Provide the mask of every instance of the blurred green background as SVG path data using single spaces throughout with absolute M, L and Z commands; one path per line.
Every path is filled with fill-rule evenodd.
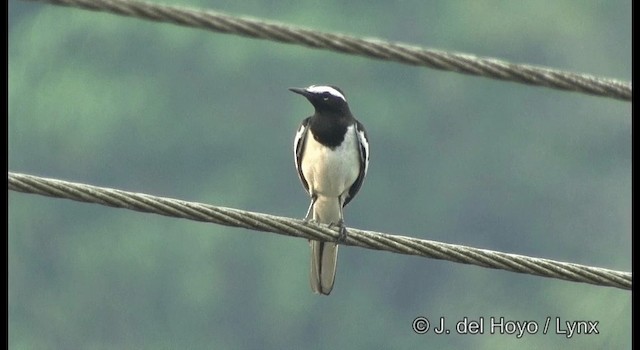
M 631 103 L 427 69 L 82 10 L 11 0 L 9 8 L 9 170 L 85 183 L 300 218 L 309 204 L 293 166 L 292 139 L 299 122 L 313 112 L 309 103 L 286 88 L 328 83 L 342 87 L 355 114 L 367 127 L 372 145 L 370 172 L 358 196 L 345 211 L 348 226 L 620 270 L 631 271 Z M 631 292 L 350 247 L 341 248 L 336 286 L 330 297 L 312 295 L 308 281 L 308 244 L 303 240 L 9 191 L 9 347 L 13 349 L 238 349 L 459 348 L 493 349 L 498 348 L 631 348 Z M 631 80 L 631 1 L 350 1 L 223 1 L 173 0 L 171 4 L 200 7 L 325 30 L 380 38 L 627 80 Z M 543 323 L 546 317 L 598 321 L 599 335 L 512 335 L 416 335 L 410 325 L 417 316 L 446 319 L 449 327 L 465 316 L 474 319 L 494 317 Z

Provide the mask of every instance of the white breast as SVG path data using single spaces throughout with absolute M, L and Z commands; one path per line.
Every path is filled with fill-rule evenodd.
M 324 146 L 316 141 L 311 133 L 307 136 L 303 159 L 301 164 L 303 174 L 310 188 L 310 191 L 320 196 L 337 198 L 347 191 L 359 176 L 360 166 L 358 139 L 355 130 L 355 126 L 353 125 L 348 127 L 346 135 L 341 145 L 333 149 Z

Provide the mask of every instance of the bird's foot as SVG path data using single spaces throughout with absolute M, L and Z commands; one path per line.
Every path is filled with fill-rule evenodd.
M 306 217 L 303 220 L 304 222 L 313 224 L 317 224 L 317 221 L 315 219 Z
M 343 243 L 346 241 L 347 237 L 347 231 L 343 221 L 342 219 L 337 223 L 333 223 L 329 224 L 329 228 L 332 228 L 336 226 L 339 228 L 339 234 L 337 240 L 338 243 Z

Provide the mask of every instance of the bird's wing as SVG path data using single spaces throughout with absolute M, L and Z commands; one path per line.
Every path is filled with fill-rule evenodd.
M 309 186 L 306 180 L 302 171 L 302 158 L 304 150 L 305 141 L 308 133 L 310 116 L 302 121 L 301 125 L 296 133 L 294 140 L 294 149 L 295 165 L 300 179 L 306 191 L 309 192 Z
M 369 160 L 369 144 L 368 139 L 365 128 L 360 122 L 356 121 L 355 125 L 356 127 L 355 129 L 358 140 L 360 159 L 360 169 L 358 177 L 349 189 L 349 196 L 347 197 L 343 206 L 346 206 L 355 196 L 359 190 L 363 182 L 365 177 L 368 170 Z

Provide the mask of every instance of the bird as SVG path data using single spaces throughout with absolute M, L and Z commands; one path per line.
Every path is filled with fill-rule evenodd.
M 339 228 L 340 233 L 336 243 L 310 240 L 311 256 L 310 284 L 313 292 L 323 295 L 329 295 L 333 288 L 337 266 L 338 242 L 343 242 L 347 234 L 344 224 L 343 208 L 353 199 L 360 189 L 367 173 L 369 162 L 369 144 L 365 127 L 352 115 L 343 90 L 332 85 L 312 85 L 305 88 L 288 88 L 293 92 L 304 96 L 314 107 L 314 114 L 304 119 L 296 132 L 294 140 L 294 155 L 297 172 L 304 188 L 312 199 L 304 220 Z

